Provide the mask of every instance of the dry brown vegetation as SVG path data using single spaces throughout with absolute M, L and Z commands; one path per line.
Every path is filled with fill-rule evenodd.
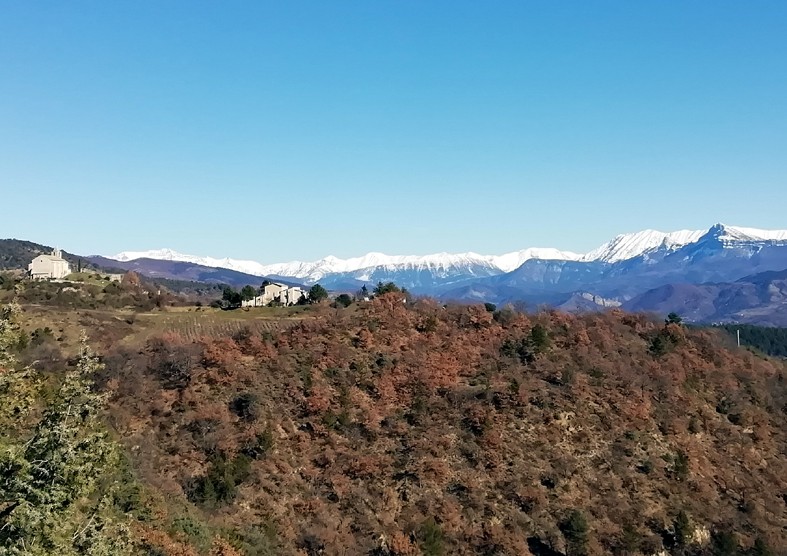
M 170 330 L 147 340 L 143 349 L 118 346 L 106 352 L 102 384 L 115 390 L 108 418 L 130 454 L 131 467 L 146 491 L 133 504 L 149 554 L 653 554 L 665 548 L 674 554 L 787 553 L 787 370 L 784 363 L 724 347 L 713 331 L 695 331 L 620 312 L 579 316 L 556 313 L 525 315 L 506 310 L 493 314 L 478 306 L 444 307 L 428 300 L 405 305 L 398 294 L 386 294 L 359 309 L 320 309 L 308 319 L 280 329 L 238 328 L 231 336 Z

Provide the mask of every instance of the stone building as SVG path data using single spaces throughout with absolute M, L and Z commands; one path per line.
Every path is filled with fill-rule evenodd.
M 28 270 L 31 278 L 36 279 L 61 279 L 71 273 L 70 264 L 62 258 L 62 252 L 58 249 L 54 249 L 50 255 L 40 255 L 34 258 L 28 266 Z

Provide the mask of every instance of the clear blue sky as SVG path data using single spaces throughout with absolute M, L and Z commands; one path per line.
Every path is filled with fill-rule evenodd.
M 644 229 L 705 228 L 718 221 L 752 227 L 787 229 L 787 1 L 612 2 L 390 1 L 295 2 L 167 1 L 0 1 L 0 236 L 30 239 L 86 254 L 167 246 L 195 254 L 252 258 L 265 262 L 361 254 L 372 250 L 395 254 L 469 251 L 500 253 L 536 245 L 586 251 L 619 233 Z

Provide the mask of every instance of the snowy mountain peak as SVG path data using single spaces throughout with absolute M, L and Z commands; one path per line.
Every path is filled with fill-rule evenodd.
M 186 257 L 178 253 L 173 250 L 166 248 L 161 249 L 135 252 L 133 251 L 122 252 L 109 258 L 111 258 L 118 261 L 125 262 L 141 258 L 147 258 L 159 260 L 182 260 L 181 257 Z
M 492 259 L 495 266 L 504 272 L 510 272 L 521 266 L 525 262 L 530 259 L 553 260 L 563 260 L 572 261 L 581 260 L 582 255 L 567 251 L 562 251 L 552 248 L 530 248 L 494 257 Z
M 675 249 L 697 241 L 707 232 L 703 230 L 683 230 L 667 233 L 649 229 L 640 232 L 619 235 L 609 242 L 581 257 L 583 261 L 600 261 L 610 263 L 626 260 L 645 254 L 650 251 L 661 248 Z
M 706 233 L 705 236 L 720 240 L 724 243 L 737 242 L 758 242 L 781 241 L 787 241 L 787 230 L 765 230 L 750 228 L 730 226 L 720 223 L 713 225 Z
M 445 276 L 455 273 L 471 276 L 497 274 L 511 272 L 530 259 L 613 263 L 647 255 L 658 250 L 676 250 L 684 246 L 706 240 L 719 241 L 723 246 L 754 242 L 787 242 L 787 230 L 763 230 L 717 224 L 706 230 L 682 230 L 674 232 L 663 232 L 649 229 L 619 236 L 584 255 L 550 248 L 530 248 L 497 256 L 482 255 L 471 252 L 455 254 L 441 253 L 420 256 L 416 255 L 392 256 L 377 252 L 371 252 L 359 257 L 346 259 L 330 256 L 311 262 L 296 261 L 264 265 L 253 260 L 220 259 L 182 254 L 167 248 L 148 251 L 128 251 L 109 257 L 124 262 L 142 258 L 186 262 L 210 267 L 225 268 L 258 276 L 280 276 L 315 282 L 330 274 L 353 273 L 359 279 L 365 280 L 376 269 L 389 270 L 427 271 Z

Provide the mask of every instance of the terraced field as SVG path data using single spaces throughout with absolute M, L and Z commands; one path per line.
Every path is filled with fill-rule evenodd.
M 22 324 L 29 334 L 38 328 L 49 327 L 67 356 L 73 356 L 78 352 L 79 338 L 83 331 L 89 331 L 89 343 L 99 352 L 109 349 L 112 345 L 120 344 L 135 348 L 143 345 L 150 337 L 174 331 L 190 341 L 205 336 L 214 337 L 232 335 L 245 328 L 257 333 L 272 332 L 314 316 L 311 307 L 270 308 L 226 311 L 207 308 L 184 308 L 144 313 L 137 313 L 125 310 L 72 310 L 64 308 L 25 305 Z
M 136 333 L 126 339 L 129 342 L 140 342 L 151 336 L 167 332 L 178 333 L 188 340 L 193 340 L 207 336 L 214 337 L 232 335 L 244 329 L 249 329 L 254 332 L 271 332 L 298 322 L 308 317 L 308 311 L 300 308 L 282 308 L 268 310 L 262 309 L 226 311 L 207 309 L 196 311 L 172 311 L 156 313 L 137 314 L 135 322 Z
M 244 329 L 249 329 L 255 332 L 271 332 L 278 329 L 282 326 L 296 321 L 292 319 L 285 320 L 268 318 L 254 319 L 235 319 L 217 318 L 211 315 L 190 315 L 186 317 L 174 317 L 169 315 L 158 319 L 157 328 L 162 328 L 168 332 L 176 332 L 188 340 L 195 340 L 201 337 L 208 336 L 215 337 L 232 335 Z

